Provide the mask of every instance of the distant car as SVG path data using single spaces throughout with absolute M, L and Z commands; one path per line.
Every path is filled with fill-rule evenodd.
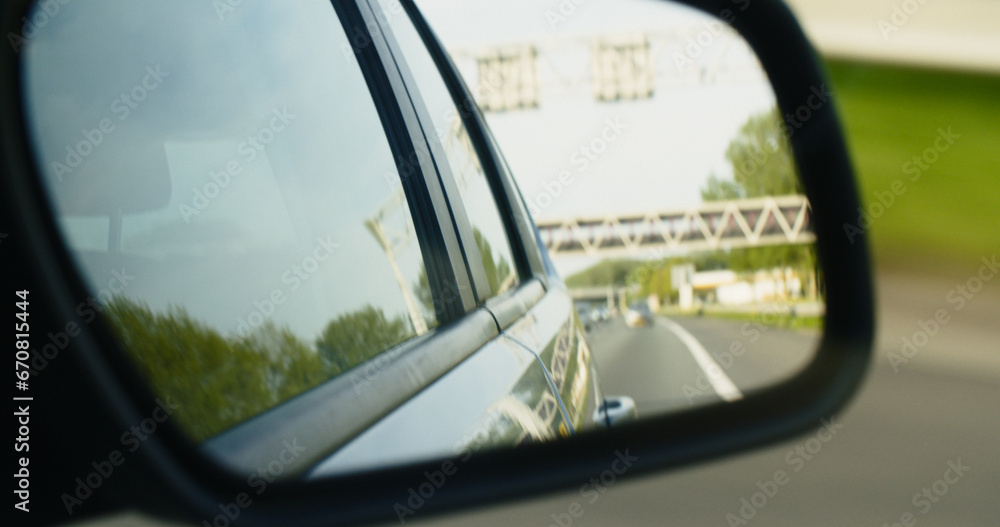
M 601 307 L 596 307 L 590 310 L 588 314 L 588 317 L 591 323 L 596 324 L 606 321 L 609 317 L 610 312 L 606 306 L 599 306 Z
M 634 400 L 630 397 L 621 396 L 617 398 L 605 400 L 594 412 L 593 420 L 596 422 L 606 422 L 609 427 L 613 426 L 620 423 L 636 420 L 638 416 L 637 408 Z
M 648 305 L 641 303 L 637 303 L 630 306 L 626 312 L 625 317 L 626 325 L 631 328 L 645 327 L 649 327 L 653 325 L 653 320 L 654 316 Z

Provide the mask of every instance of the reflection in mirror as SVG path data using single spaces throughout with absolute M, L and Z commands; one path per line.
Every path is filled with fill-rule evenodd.
M 801 189 L 788 141 L 797 124 L 780 116 L 772 89 L 752 50 L 724 21 L 741 15 L 737 5 L 714 18 L 688 8 L 656 0 L 599 1 L 552 4 L 522 1 L 468 5 L 450 0 L 420 0 L 419 5 L 477 99 L 518 184 L 539 231 L 577 306 L 606 394 L 623 394 L 634 399 L 640 416 L 739 399 L 747 392 L 771 386 L 801 370 L 814 354 L 822 330 L 824 311 L 822 276 L 817 267 L 809 204 Z
M 436 301 L 392 154 L 357 61 L 340 50 L 349 43 L 329 2 L 306 2 L 293 8 L 275 4 L 244 6 L 230 17 L 215 17 L 198 2 L 160 4 L 104 0 L 66 6 L 24 49 L 26 104 L 43 176 L 64 238 L 93 293 L 76 312 L 87 325 L 100 314 L 117 329 L 125 348 L 158 394 L 176 403 L 175 421 L 197 441 L 204 441 L 294 398 L 391 348 L 433 330 L 437 323 Z
M 479 132 L 452 100 L 409 15 L 393 0 L 368 1 L 408 91 L 396 99 L 373 95 L 358 56 L 367 57 L 329 2 L 249 3 L 218 14 L 191 0 L 166 3 L 95 0 L 68 4 L 26 43 L 22 52 L 26 123 L 56 224 L 90 295 L 79 300 L 76 323 L 107 322 L 153 391 L 176 407 L 172 421 L 206 452 L 241 472 L 269 464 L 293 443 L 304 449 L 273 477 L 329 475 L 456 454 L 460 463 L 475 451 L 552 440 L 648 415 L 739 398 L 791 375 L 810 360 L 822 327 L 824 306 L 809 217 L 782 121 L 767 80 L 747 45 L 722 22 L 663 1 L 591 0 L 563 13 L 523 0 L 482 3 L 446 0 L 418 1 L 482 108 L 567 289 L 530 279 L 526 253 L 538 244 L 517 236 Z M 434 237 L 438 230 L 457 229 L 455 247 Z M 389 125 L 410 128 L 402 142 Z

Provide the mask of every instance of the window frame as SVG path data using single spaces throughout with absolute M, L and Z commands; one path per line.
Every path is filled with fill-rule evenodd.
M 526 313 L 549 287 L 547 274 L 538 248 L 534 226 L 520 193 L 478 106 L 449 56 L 412 1 L 400 0 L 404 13 L 414 25 L 446 86 L 478 157 L 497 206 L 512 252 L 520 283 L 518 287 L 495 297 L 489 297 L 489 287 L 479 251 L 473 239 L 471 226 L 444 152 L 439 148 L 433 149 L 442 178 L 445 182 L 456 228 L 462 233 L 463 247 L 479 299 L 488 297 L 484 304 L 497 316 L 499 326 L 504 329 Z M 420 94 L 415 79 L 404 64 L 404 80 L 413 93 Z M 425 130 L 435 130 L 433 122 L 425 107 L 420 112 Z M 390 51 L 401 57 L 401 52 L 394 38 L 390 38 Z M 376 0 L 366 0 L 372 13 L 381 11 Z M 387 23 L 376 16 L 374 20 L 384 27 Z M 417 95 L 418 107 L 424 106 Z M 537 285 L 541 286 L 542 294 L 538 294 Z M 391 28 L 383 30 L 392 36 Z
M 422 135 L 419 118 L 410 104 L 404 83 L 389 51 L 384 32 L 359 3 L 332 1 L 349 39 L 353 40 L 355 55 L 367 83 L 395 159 L 426 267 L 439 324 L 443 325 L 455 321 L 474 309 L 476 305 L 471 282 L 462 260 L 460 243 L 449 217 L 445 194 L 437 179 L 433 153 Z M 361 38 L 364 43 L 358 47 L 356 38 Z

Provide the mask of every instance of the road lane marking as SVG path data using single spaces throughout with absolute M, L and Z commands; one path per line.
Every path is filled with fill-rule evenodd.
M 743 395 L 723 370 L 696 338 L 680 325 L 669 319 L 661 318 L 660 321 L 684 343 L 695 360 L 703 371 L 716 393 L 726 402 L 732 402 L 742 399 Z

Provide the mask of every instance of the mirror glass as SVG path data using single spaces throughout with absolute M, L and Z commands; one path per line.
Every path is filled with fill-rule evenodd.
M 519 186 L 557 269 L 565 280 L 584 325 L 605 393 L 633 397 L 640 416 L 740 398 L 745 392 L 773 385 L 803 368 L 817 349 L 824 318 L 823 284 L 815 256 L 809 204 L 802 191 L 788 141 L 798 121 L 779 114 L 771 86 L 752 50 L 726 23 L 741 15 L 739 1 L 714 17 L 683 6 L 655 0 L 569 2 L 417 0 L 420 7 L 477 100 Z
M 646 416 L 729 402 L 791 376 L 812 358 L 824 325 L 823 281 L 816 264 L 809 203 L 802 193 L 787 139 L 794 121 L 778 115 L 769 82 L 747 44 L 724 23 L 739 15 L 739 2 L 715 18 L 668 2 L 641 0 L 571 2 L 423 0 L 416 3 L 445 46 L 487 120 L 537 228 L 537 240 L 518 241 L 472 134 L 421 40 L 414 10 L 391 0 L 360 2 L 393 60 L 361 68 L 373 40 L 362 31 L 348 32 L 330 2 L 263 3 L 94 1 L 60 5 L 57 14 L 35 7 L 31 37 L 17 42 L 22 62 L 26 124 L 55 222 L 90 294 L 78 300 L 73 324 L 107 323 L 181 431 L 240 473 L 266 466 L 270 477 L 316 477 L 452 455 L 460 463 L 477 450 L 553 440 Z M 544 244 L 560 275 L 544 293 L 518 255 Z M 391 63 L 407 81 L 407 98 L 373 98 L 371 69 Z M 431 212 L 409 177 L 435 166 L 451 207 Z M 503 329 L 487 311 L 516 295 L 531 296 L 538 302 Z M 410 152 L 385 127 L 397 114 L 389 106 L 405 99 L 413 115 Z M 463 245 L 449 250 L 434 244 L 428 222 L 451 215 Z M 476 287 L 461 289 L 441 271 L 447 250 Z M 466 340 L 442 340 L 467 329 L 466 335 L 490 334 L 468 350 Z

